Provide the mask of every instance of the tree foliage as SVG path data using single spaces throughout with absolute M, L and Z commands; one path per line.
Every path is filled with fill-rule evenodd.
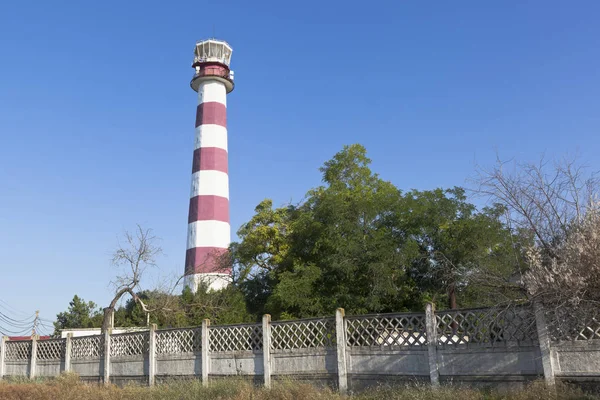
M 478 211 L 474 205 L 467 202 L 464 189 L 456 187 L 448 190 L 439 189 L 428 191 L 411 191 L 405 195 L 398 210 L 399 226 L 404 226 L 403 232 L 409 236 L 409 242 L 416 253 L 407 254 L 407 258 L 412 259 L 409 270 L 421 292 L 432 294 L 432 300 L 447 297 L 448 307 L 457 308 L 457 293 L 463 293 L 462 306 L 495 304 L 499 301 L 509 301 L 523 296 L 519 286 L 510 283 L 511 278 L 522 270 L 524 261 L 521 252 L 520 242 L 501 220 L 504 209 L 500 204 Z
M 142 265 L 152 264 L 154 254 L 153 237 L 140 228 L 136 236 L 128 236 L 128 246 L 119 248 L 114 260 L 125 263 L 131 271 L 124 279 L 115 299 L 128 292 L 132 296 L 115 314 L 115 324 L 122 326 L 138 326 L 147 324 L 147 319 L 161 327 L 199 325 L 205 317 L 216 323 L 256 322 L 266 312 L 279 319 L 332 315 L 337 307 L 343 307 L 350 314 L 422 310 L 426 301 L 435 301 L 439 307 L 462 307 L 491 305 L 527 298 L 521 282 L 527 267 L 525 252 L 533 242 L 542 242 L 524 223 L 505 217 L 514 212 L 515 204 L 498 195 L 488 208 L 479 209 L 468 201 L 465 190 L 459 187 L 403 191 L 371 170 L 371 162 L 363 146 L 356 144 L 345 147 L 321 167 L 322 184 L 309 190 L 301 203 L 275 207 L 270 199 L 265 199 L 256 206 L 254 214 L 238 231 L 239 241 L 231 244 L 227 257 L 234 267 L 233 285 L 215 293 L 202 286 L 195 294 L 186 289 L 180 296 L 164 290 L 140 291 L 138 285 Z M 548 224 L 544 240 L 553 233 Z M 499 187 L 488 179 L 487 188 Z M 541 201 L 539 192 L 535 198 Z
M 102 323 L 103 314 L 101 308 L 91 301 L 87 302 L 78 296 L 76 294 L 70 302 L 67 310 L 58 314 L 54 323 L 55 334 L 59 334 L 60 330 L 72 328 L 92 328 L 99 327 Z
M 232 285 L 221 291 L 208 291 L 206 287 L 199 287 L 196 293 L 192 293 L 188 288 L 184 289 L 183 293 L 176 295 L 156 290 L 149 290 L 136 293 L 137 297 L 146 304 L 147 309 L 155 311 L 146 312 L 135 299 L 129 298 L 122 306 L 116 307 L 114 317 L 115 327 L 132 327 L 147 326 L 148 323 L 155 324 L 160 328 L 169 328 L 201 325 L 203 319 L 209 319 L 215 324 L 226 324 L 246 322 L 253 322 L 256 318 L 247 311 L 244 295 L 236 286 Z M 73 328 L 101 328 L 103 316 L 102 309 L 92 302 L 87 303 L 75 295 L 67 310 L 58 314 L 55 324 L 55 334 L 59 334 L 60 329 Z
M 501 294 L 507 299 L 521 296 L 519 291 L 507 284 L 521 265 L 520 249 L 513 234 L 501 221 L 502 206 L 496 206 L 479 211 L 467 201 L 463 188 L 403 192 L 371 171 L 365 148 L 357 144 L 346 147 L 321 167 L 323 185 L 310 190 L 301 204 L 274 208 L 271 200 L 265 200 L 257 206 L 255 215 L 237 231 L 241 242 L 232 244 L 239 285 L 245 293 L 250 309 L 258 313 L 267 312 L 279 317 L 305 317 L 330 314 L 338 307 L 343 307 L 350 313 L 385 312 L 422 309 L 424 301 L 434 299 L 450 306 L 457 307 L 459 297 L 463 306 L 479 301 L 497 301 Z M 499 286 L 502 290 L 482 289 L 485 282 Z
M 119 245 L 113 256 L 113 265 L 125 266 L 123 274 L 115 279 L 115 294 L 108 307 L 101 309 L 91 302 L 86 303 L 76 295 L 67 310 L 58 314 L 55 324 L 55 334 L 66 328 L 96 328 L 101 327 L 103 331 L 110 327 L 111 320 L 110 315 L 114 311 L 114 324 L 118 327 L 146 326 L 154 323 L 160 328 L 165 328 L 200 325 L 203 319 L 209 318 L 215 323 L 251 322 L 254 317 L 247 311 L 244 296 L 237 286 L 233 285 L 221 291 L 209 291 L 207 286 L 200 286 L 194 294 L 188 288 L 178 295 L 173 293 L 180 279 L 175 284 L 151 290 L 140 290 L 139 286 L 145 269 L 149 266 L 154 266 L 155 258 L 162 250 L 156 244 L 157 239 L 150 231 L 139 226 L 134 234 L 125 233 L 125 245 Z M 128 295 L 128 299 L 123 303 L 124 295 Z

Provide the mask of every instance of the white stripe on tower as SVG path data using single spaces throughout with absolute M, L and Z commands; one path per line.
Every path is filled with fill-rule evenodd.
M 196 132 L 193 161 L 189 211 L 186 260 L 185 264 L 186 284 L 194 291 L 199 282 L 206 281 L 212 289 L 219 289 L 227 285 L 231 271 L 220 263 L 219 256 L 225 253 L 230 243 L 229 198 L 226 111 L 226 98 L 227 92 L 225 84 L 219 81 L 207 79 L 201 82 L 198 88 L 198 104 L 196 120 Z

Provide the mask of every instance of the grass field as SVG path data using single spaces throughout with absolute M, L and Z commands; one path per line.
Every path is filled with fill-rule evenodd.
M 249 383 L 233 380 L 222 380 L 204 388 L 199 381 L 181 381 L 157 386 L 153 388 L 137 386 L 129 386 L 122 388 L 111 386 L 88 385 L 80 382 L 76 375 L 65 375 L 53 380 L 32 382 L 28 381 L 8 382 L 0 382 L 0 400 L 186 400 L 290 400 L 297 399 L 338 400 L 346 398 L 328 389 L 319 389 L 307 384 L 292 382 L 277 382 L 271 390 L 254 387 Z M 512 399 L 520 400 L 585 399 L 600 399 L 590 395 L 586 395 L 574 388 L 558 385 L 555 391 L 549 390 L 540 382 L 535 382 L 524 389 L 510 393 L 486 392 L 466 388 L 447 386 L 436 390 L 426 385 L 413 385 L 390 388 L 377 388 L 352 396 L 351 399 L 364 400 L 489 400 Z

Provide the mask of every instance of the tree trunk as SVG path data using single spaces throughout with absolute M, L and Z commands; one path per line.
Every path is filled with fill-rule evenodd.
M 456 292 L 454 283 L 449 286 L 449 308 L 453 310 L 458 308 L 457 305 Z M 454 320 L 451 325 L 452 330 L 453 334 L 456 334 L 458 326 L 458 325 Z
M 104 316 L 101 331 L 102 335 L 110 328 L 114 328 L 114 312 L 116 305 L 119 300 L 125 293 L 129 293 L 135 302 L 141 306 L 144 312 L 149 313 L 148 309 L 144 303 L 138 296 L 135 292 L 131 287 L 125 287 L 118 291 L 108 307 L 104 308 Z
M 450 309 L 454 309 L 453 310 L 458 308 L 457 305 L 456 293 L 454 284 L 451 284 L 449 288 L 449 305 Z
M 116 305 L 119 300 L 124 294 L 128 292 L 132 292 L 128 286 L 119 290 L 115 295 L 109 306 L 104 309 L 104 316 L 101 331 L 103 335 L 109 328 L 113 328 L 114 319 L 114 312 Z
M 103 321 L 101 329 L 101 333 L 103 334 L 109 329 L 110 329 L 114 328 L 113 323 L 114 325 L 114 306 L 112 307 L 108 307 L 104 308 L 104 314 Z

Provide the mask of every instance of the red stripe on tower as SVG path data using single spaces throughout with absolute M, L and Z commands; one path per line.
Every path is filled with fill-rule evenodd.
M 194 151 L 192 173 L 202 170 L 214 170 L 228 173 L 228 154 L 226 149 L 215 147 L 200 147 Z
M 190 261 L 189 265 L 206 265 L 210 268 L 207 269 L 217 268 L 219 259 L 226 255 L 227 251 L 226 249 L 223 249 L 211 247 L 197 247 L 192 249 L 188 249 L 186 253 L 186 260 Z M 186 275 L 198 274 L 198 272 L 193 269 L 186 269 Z M 225 272 L 230 273 L 231 271 L 230 269 Z
M 229 223 L 229 199 L 220 196 L 206 195 L 202 196 L 195 196 L 190 199 L 188 224 L 189 222 L 215 220 Z
M 196 119 L 196 127 L 207 124 L 212 124 L 221 126 L 226 127 L 227 123 L 226 112 L 226 105 L 217 102 L 200 103 L 197 108 Z

